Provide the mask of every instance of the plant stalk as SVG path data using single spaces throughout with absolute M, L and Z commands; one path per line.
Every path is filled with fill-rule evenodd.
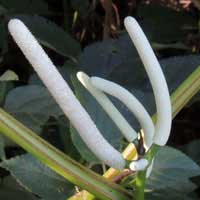
M 76 162 L 54 147 L 37 135 L 32 131 L 19 122 L 7 113 L 4 110 L 0 109 L 0 132 L 15 142 L 27 151 L 33 155 L 39 160 L 43 163 L 62 176 L 71 182 L 77 185 L 83 189 L 87 189 L 87 190 L 94 195 L 89 195 L 87 199 L 93 199 L 95 194 L 97 198 L 106 200 L 110 199 L 111 200 L 125 200 L 130 199 L 131 195 L 124 189 L 118 185 L 109 181 Z
M 139 171 L 136 176 L 135 182 L 135 186 L 134 195 L 136 200 L 144 200 L 144 194 L 145 186 L 146 174 L 146 170 L 144 171 Z
M 142 171 L 139 171 L 136 176 L 135 185 L 135 187 L 134 196 L 136 200 L 144 200 L 145 194 L 145 190 L 146 174 L 146 170 Z M 147 159 L 150 164 L 158 151 L 159 151 L 160 147 L 159 145 L 153 144 L 148 151 L 144 157 L 145 158 Z

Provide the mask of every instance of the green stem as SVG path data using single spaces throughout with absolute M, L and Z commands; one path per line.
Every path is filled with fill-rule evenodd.
M 136 176 L 135 183 L 135 185 L 134 196 L 136 200 L 144 200 L 144 192 L 145 186 L 146 174 L 146 170 L 144 171 L 139 171 Z
M 132 196 L 128 192 L 118 185 L 111 182 L 102 177 L 83 166 L 78 163 L 58 150 L 26 127 L 11 116 L 1 109 L 0 110 L 0 132 L 9 138 L 14 141 L 27 151 L 34 155 L 36 158 L 56 172 L 68 180 L 76 185 L 80 186 L 81 188 L 86 189 L 94 195 L 100 199 L 111 200 L 127 200 Z M 89 194 L 89 199 L 93 199 L 95 197 Z
M 146 179 L 146 170 L 142 171 L 139 171 L 136 176 L 135 185 L 135 187 L 134 196 L 136 200 L 144 200 L 145 185 Z M 147 159 L 150 164 L 158 151 L 159 151 L 160 147 L 159 145 L 153 144 L 145 155 L 145 156 L 143 157 Z
M 177 115 L 182 108 L 188 103 L 193 96 L 199 92 L 200 88 L 200 66 L 198 66 L 196 70 L 192 73 L 190 75 L 175 91 L 176 92 L 173 92 L 171 96 L 172 108 L 173 118 Z

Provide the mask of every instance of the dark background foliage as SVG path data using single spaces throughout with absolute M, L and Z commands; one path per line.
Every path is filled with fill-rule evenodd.
M 13 18 L 21 19 L 28 27 L 43 46 L 45 50 L 73 89 L 79 99 L 101 131 L 111 144 L 121 151 L 128 144 L 122 137 L 117 128 L 97 103 L 80 84 L 77 80 L 75 74 L 78 70 L 82 70 L 89 74 L 103 77 L 119 83 L 128 89 L 139 98 L 151 114 L 155 114 L 155 106 L 151 88 L 142 63 L 123 26 L 124 17 L 130 15 L 136 17 L 150 41 L 165 73 L 171 94 L 187 76 L 199 66 L 200 62 L 199 48 L 200 40 L 199 18 L 200 4 L 198 0 L 175 0 L 171 1 L 159 0 L 146 1 L 134 0 L 121 1 L 117 0 L 26 0 L 0 0 L 0 73 L 2 74 L 0 84 L 0 103 L 3 108 L 23 123 L 71 157 L 99 173 L 103 172 L 101 162 L 89 151 L 49 94 L 9 34 L 7 28 L 8 21 Z M 200 175 L 200 157 L 199 153 L 200 135 L 199 115 L 200 111 L 199 95 L 197 94 L 188 105 L 186 105 L 173 121 L 171 135 L 168 143 L 169 147 L 164 148 L 157 157 L 154 169 L 147 185 L 147 199 L 199 199 Z M 12 142 L 0 135 L 0 175 L 1 179 L 0 186 L 0 199 L 29 199 L 64 200 L 75 192 L 74 186 L 66 181 L 43 165 L 34 158 Z M 112 99 L 136 130 L 140 128 L 136 120 L 120 102 Z M 8 69 L 16 74 L 13 75 Z

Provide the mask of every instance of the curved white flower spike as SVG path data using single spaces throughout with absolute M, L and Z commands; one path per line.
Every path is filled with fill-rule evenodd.
M 124 23 L 127 30 L 137 50 L 144 65 L 152 86 L 155 98 L 157 110 L 157 120 L 155 130 L 154 143 L 161 146 L 165 145 L 169 137 L 171 126 L 172 116 L 171 109 L 171 105 L 169 93 L 166 81 L 162 71 L 159 63 L 146 37 L 141 28 L 135 19 L 131 17 L 126 17 Z
M 90 78 L 86 73 L 82 72 L 78 72 L 77 75 L 78 80 L 82 83 L 82 84 L 92 95 L 103 108 L 107 113 L 109 116 L 120 130 L 125 137 L 129 142 L 133 142 L 137 137 L 137 133 L 136 132 L 130 125 L 127 121 L 113 104 L 107 96 L 100 90 L 95 87 L 91 84 Z
M 115 97 L 124 103 L 132 112 L 135 115 L 139 122 L 141 126 L 141 127 L 144 131 L 144 142 L 145 146 L 147 149 L 151 146 L 154 133 L 154 125 L 151 118 L 148 113 L 144 107 L 129 91 L 117 84 L 113 82 L 97 77 L 91 77 L 91 81 L 92 85 L 93 85 L 100 90 Z
M 63 78 L 59 73 L 54 65 L 37 41 L 31 33 L 27 28 L 19 19 L 14 19 L 9 22 L 8 27 L 11 34 L 14 39 L 24 54 L 48 89 L 51 94 L 54 98 L 65 114 L 69 119 L 80 135 L 84 141 L 94 154 L 103 162 L 117 169 L 122 170 L 125 166 L 125 161 L 120 153 L 115 149 L 106 141 L 97 128 L 93 122 L 88 114 L 77 99 L 68 85 Z

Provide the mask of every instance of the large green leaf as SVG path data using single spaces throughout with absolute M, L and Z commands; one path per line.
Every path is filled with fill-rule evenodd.
M 0 81 L 0 105 L 3 106 L 4 104 L 4 103 L 6 96 L 10 90 L 14 88 L 14 86 L 15 86 L 13 81 Z
M 25 188 L 41 197 L 43 198 L 41 199 L 52 200 L 64 200 L 69 196 L 73 194 L 74 190 L 74 186 L 72 185 L 63 178 L 57 174 L 41 163 L 29 154 L 19 156 L 12 159 L 3 161 L 0 165 L 1 166 L 6 169 L 10 171 L 12 176 L 15 177 L 18 182 Z
M 83 52 L 79 58 L 79 65 L 80 69 L 84 71 L 90 75 L 104 77 L 121 84 L 131 88 L 134 86 L 136 88 L 140 88 L 142 83 L 148 80 L 147 79 L 145 71 L 143 66 L 134 46 L 133 45 L 128 35 L 126 34 L 116 39 L 110 39 L 102 42 L 98 42 L 91 45 L 85 48 Z
M 63 115 L 60 116 L 56 118 L 54 117 L 50 117 L 48 121 L 44 124 L 43 129 L 41 135 L 42 137 L 54 146 L 59 149 L 72 158 L 78 161 L 81 158 L 71 139 L 71 136 L 69 126 L 69 122 L 67 118 Z
M 170 147 L 163 147 L 158 153 L 155 160 L 153 170 L 147 182 L 147 197 L 150 196 L 156 199 L 181 199 L 185 199 L 189 200 L 190 199 L 188 195 L 196 189 L 196 185 L 190 180 L 193 177 L 200 175 L 200 168 L 197 164 L 184 154 L 177 150 Z M 153 198 L 148 198 L 151 199 Z
M 16 17 L 22 20 L 27 26 L 38 40 L 45 46 L 51 49 L 64 56 L 72 57 L 76 57 L 80 52 L 80 46 L 78 42 L 68 33 L 64 31 L 64 30 L 54 23 L 45 18 L 38 16 L 20 15 L 16 16 Z
M 183 41 L 190 32 L 195 29 L 197 30 L 197 20 L 192 16 L 185 12 L 178 11 L 165 7 L 153 5 L 148 5 L 144 6 L 144 5 L 139 8 L 138 13 L 139 17 L 143 20 L 139 21 L 139 22 L 150 40 L 156 42 L 170 42 Z
M 181 148 L 182 151 L 190 157 L 196 162 L 200 165 L 200 147 L 199 149 L 200 145 L 200 140 L 195 140 L 191 142 L 190 143 L 185 145 L 182 147 Z
M 103 110 L 99 104 L 94 99 L 85 89 L 78 81 L 74 76 L 72 83 L 73 82 L 75 93 L 77 97 L 81 103 L 85 108 L 90 115 L 94 122 L 97 126 L 101 132 L 104 137 L 116 148 L 120 148 L 120 143 L 121 137 L 120 132 L 113 122 L 109 117 Z M 72 141 L 84 159 L 91 162 L 99 162 L 99 161 L 91 152 L 84 143 L 79 135 L 75 129 L 71 126 Z
M 20 200 L 38 200 L 38 198 L 34 196 L 34 195 L 29 192 L 25 191 L 16 181 L 13 177 L 9 176 L 4 178 L 0 186 L 0 199 L 5 200 L 9 200 L 13 199 Z
M 48 120 L 49 116 L 58 116 L 62 114 L 62 112 L 58 106 L 48 92 L 47 89 L 42 86 L 38 85 L 30 85 L 28 86 L 22 86 L 12 90 L 9 92 L 6 98 L 4 108 L 10 113 L 14 116 L 20 121 L 33 130 L 38 133 L 40 133 L 43 125 Z
M 66 118 L 65 116 L 60 116 L 58 120 L 58 124 L 59 136 L 63 146 L 63 151 L 69 156 L 77 161 L 77 160 L 81 160 L 79 159 L 81 158 L 79 153 L 74 145 L 72 141 L 69 124 L 69 122 Z

